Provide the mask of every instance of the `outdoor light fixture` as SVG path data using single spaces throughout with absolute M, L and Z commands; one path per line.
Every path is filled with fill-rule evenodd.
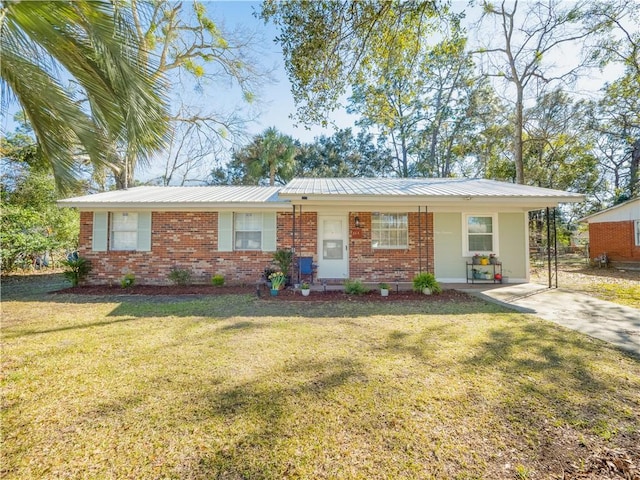
M 354 221 L 355 227 L 357 228 L 361 228 L 361 226 L 359 216 L 355 216 Z

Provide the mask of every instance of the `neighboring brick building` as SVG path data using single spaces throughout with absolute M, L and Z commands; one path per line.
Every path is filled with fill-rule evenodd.
M 633 199 L 584 218 L 580 220 L 589 223 L 589 247 L 590 257 L 594 259 L 605 253 L 610 261 L 627 263 L 634 262 L 640 262 L 640 199 Z
M 171 269 L 188 269 L 196 281 L 208 282 L 212 275 L 223 274 L 228 283 L 251 283 L 257 280 L 277 249 L 292 249 L 298 257 L 312 257 L 317 267 L 317 278 L 329 280 L 358 279 L 368 282 L 408 282 L 420 271 L 434 272 L 439 281 L 464 283 L 470 275 L 468 264 L 475 253 L 496 254 L 501 262 L 502 274 L 514 282 L 528 281 L 529 272 L 527 223 L 528 211 L 583 200 L 581 195 L 554 190 L 479 179 L 295 179 L 283 187 L 220 186 L 216 187 L 140 187 L 62 200 L 60 206 L 78 208 L 81 213 L 79 254 L 90 260 L 93 268 L 88 284 L 118 284 L 125 274 L 133 273 L 140 284 L 167 284 Z

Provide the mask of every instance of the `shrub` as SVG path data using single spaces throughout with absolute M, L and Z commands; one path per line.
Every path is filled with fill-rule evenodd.
M 173 268 L 170 272 L 168 276 L 169 280 L 176 285 L 189 285 L 191 282 L 191 274 L 189 270 L 183 269 Z
M 293 251 L 285 249 L 277 250 L 273 255 L 273 262 L 279 266 L 279 270 L 284 273 L 285 276 L 289 275 L 291 266 L 293 259 Z
M 62 264 L 67 268 L 62 274 L 71 282 L 72 286 L 77 286 L 88 274 L 91 271 L 92 267 L 88 260 L 82 257 L 70 257 L 68 259 L 63 261 Z
M 135 283 L 135 275 L 132 273 L 127 273 L 123 278 L 120 283 L 121 287 L 123 288 L 127 288 L 132 287 Z
M 432 293 L 440 293 L 442 290 L 439 284 L 436 280 L 434 275 L 428 272 L 424 272 L 416 275 L 413 279 L 413 290 L 417 292 L 422 292 L 426 288 L 430 289 Z
M 353 295 L 359 295 L 367 293 L 368 289 L 364 286 L 360 280 L 351 280 L 349 279 L 344 281 L 344 290 L 346 294 Z
M 212 285 L 218 287 L 223 286 L 225 282 L 224 277 L 224 276 L 220 274 L 215 274 L 211 279 L 211 281 Z

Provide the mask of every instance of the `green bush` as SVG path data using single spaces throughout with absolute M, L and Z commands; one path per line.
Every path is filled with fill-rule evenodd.
M 436 294 L 441 292 L 442 290 L 434 275 L 428 272 L 424 272 L 416 275 L 413 279 L 413 290 L 417 292 L 422 292 L 426 288 L 430 289 L 432 293 Z
M 353 295 L 359 295 L 367 293 L 368 289 L 364 286 L 360 280 L 351 280 L 349 279 L 344 281 L 344 290 L 346 294 Z
M 273 262 L 277 264 L 280 267 L 280 271 L 284 273 L 287 277 L 290 273 L 290 269 L 293 259 L 293 251 L 285 249 L 277 250 L 273 255 Z
M 76 258 L 69 258 L 61 263 L 67 268 L 63 273 L 64 277 L 68 279 L 71 282 L 72 286 L 77 286 L 88 274 L 91 271 L 92 267 L 88 260 L 82 257 L 78 257 Z
M 183 269 L 173 268 L 168 276 L 169 280 L 176 285 L 189 285 L 191 282 L 191 274 L 189 270 Z
M 213 286 L 219 287 L 224 285 L 225 281 L 224 276 L 220 274 L 216 274 L 211 278 L 211 282 Z
M 127 273 L 123 278 L 120 283 L 122 288 L 127 288 L 132 287 L 135 283 L 135 275 L 132 273 Z

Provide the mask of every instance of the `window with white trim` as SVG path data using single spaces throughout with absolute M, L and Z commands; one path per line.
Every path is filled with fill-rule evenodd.
M 464 230 L 463 232 L 465 239 L 465 256 L 470 256 L 476 253 L 484 254 L 497 253 L 497 219 L 496 215 L 465 214 Z
M 234 218 L 234 250 L 262 250 L 262 229 L 263 219 L 261 213 L 235 213 Z
M 126 212 L 112 212 L 110 224 L 110 250 L 136 250 L 138 243 L 138 214 Z
M 217 250 L 222 252 L 241 251 L 255 251 L 272 252 L 276 251 L 277 235 L 276 229 L 277 223 L 276 216 L 276 212 L 240 212 L 222 211 L 218 213 L 218 246 Z
M 96 211 L 93 214 L 92 247 L 92 251 L 151 251 L 152 217 L 152 212 L 118 212 Z
M 635 223 L 635 244 L 636 246 L 640 246 L 640 220 L 635 220 L 634 225 Z
M 372 247 L 379 249 L 404 249 L 408 248 L 408 214 L 404 213 L 372 213 Z

